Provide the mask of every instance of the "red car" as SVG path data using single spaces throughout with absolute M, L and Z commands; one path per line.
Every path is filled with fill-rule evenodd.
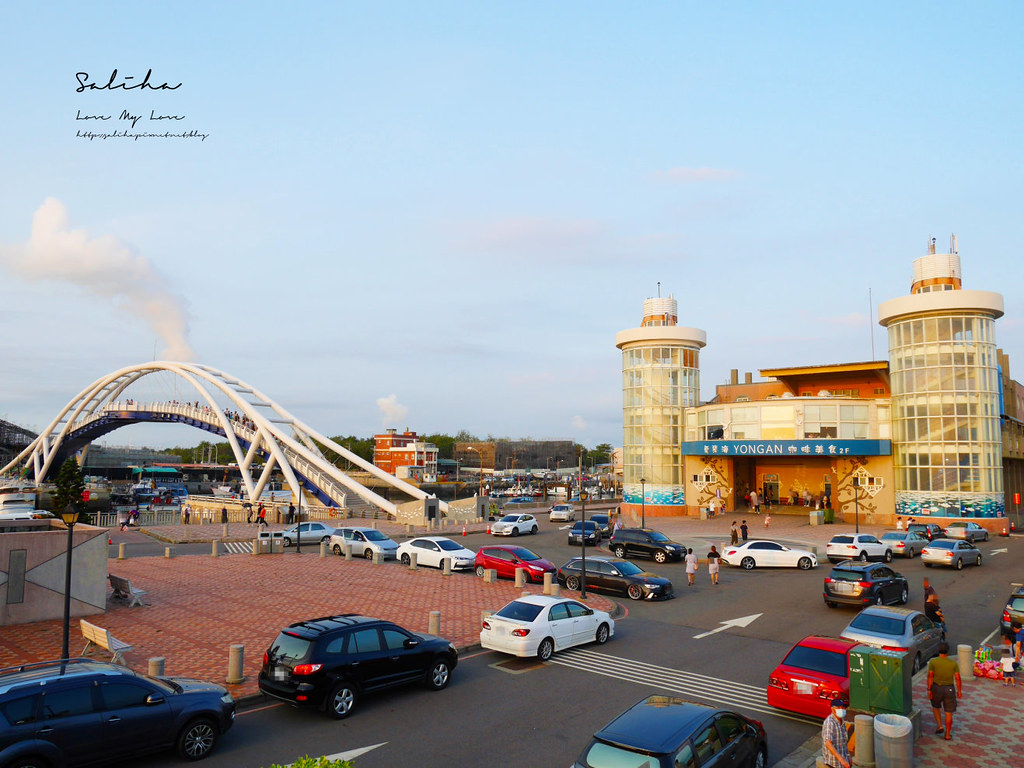
M 836 698 L 849 699 L 849 652 L 858 642 L 846 639 L 821 636 L 808 636 L 795 645 L 783 660 L 770 675 L 767 690 L 767 700 L 769 705 L 782 709 L 824 719 L 831 711 L 830 701 Z
M 517 568 L 524 569 L 528 582 L 543 582 L 544 573 L 552 573 L 554 579 L 557 573 L 557 568 L 549 561 L 542 558 L 524 547 L 509 545 L 489 545 L 480 548 L 477 552 L 474 565 L 476 574 L 482 577 L 485 569 L 494 569 L 499 577 L 513 579 Z

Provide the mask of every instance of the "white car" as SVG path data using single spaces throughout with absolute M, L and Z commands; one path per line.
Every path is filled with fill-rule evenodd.
M 842 534 L 834 536 L 827 545 L 826 553 L 830 562 L 835 563 L 850 559 L 855 559 L 863 561 L 874 560 L 882 560 L 887 563 L 891 562 L 893 555 L 891 545 L 869 534 Z
M 727 545 L 722 553 L 722 562 L 727 565 L 738 566 L 748 570 L 758 567 L 795 567 L 805 571 L 817 566 L 817 559 L 814 553 L 804 550 L 790 548 L 774 541 L 760 540 L 750 540 L 738 545 Z
M 549 522 L 570 522 L 575 520 L 575 512 L 574 507 L 570 504 L 554 504 L 549 511 Z
M 320 522 L 304 522 L 293 526 L 283 531 L 283 543 L 286 548 L 293 545 L 298 537 L 302 543 L 317 544 L 323 541 L 328 541 L 335 532 L 336 528 Z
M 451 570 L 473 569 L 476 553 L 445 537 L 431 536 L 417 538 L 401 543 L 397 550 L 397 555 L 402 564 L 409 565 L 411 561 L 411 553 L 417 554 L 417 565 L 441 568 L 443 559 L 451 559 Z
M 590 642 L 605 643 L 614 633 L 614 621 L 608 613 L 591 608 L 573 599 L 530 594 L 513 601 L 483 621 L 480 639 L 482 647 L 522 657 L 536 657 L 547 661 L 555 651 Z
M 380 552 L 384 559 L 395 559 L 397 555 L 398 544 L 383 533 L 370 527 L 341 527 L 330 537 L 330 549 L 337 555 L 343 555 L 345 545 L 350 543 L 353 555 L 367 559 L 372 559 L 375 552 Z
M 501 519 L 491 525 L 490 527 L 492 535 L 513 536 L 518 536 L 522 533 L 536 534 L 538 530 L 537 520 L 533 515 L 513 513 L 504 515 Z

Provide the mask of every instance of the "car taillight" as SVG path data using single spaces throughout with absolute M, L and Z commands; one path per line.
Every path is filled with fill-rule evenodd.
M 530 629 L 524 628 L 517 628 L 512 631 L 511 635 L 515 637 L 526 637 L 530 633 Z
M 857 583 L 858 587 L 862 590 L 867 589 L 872 585 L 868 582 L 862 581 L 858 581 Z
M 905 547 L 905 543 L 903 542 L 897 542 L 896 545 L 897 548 L 903 548 Z
M 826 577 L 824 581 L 827 584 L 833 583 L 833 581 L 830 577 Z
M 853 545 L 847 545 L 846 548 L 851 550 L 855 550 L 857 546 Z
M 266 651 L 263 657 L 263 665 L 266 666 L 269 664 L 269 655 Z
M 952 558 L 954 553 L 951 551 L 950 551 L 946 553 L 946 555 L 947 557 Z
M 882 650 L 886 650 L 900 652 L 904 652 L 908 651 L 908 648 L 896 646 L 882 646 Z
M 783 690 L 788 690 L 789 688 L 788 682 L 785 681 L 780 678 L 773 676 L 769 678 L 769 686 L 777 687 Z
M 482 629 L 489 630 L 491 629 L 491 626 L 488 621 L 487 622 L 486 620 L 482 622 Z
M 319 663 L 313 664 L 301 664 L 294 667 L 292 671 L 294 675 L 310 675 L 322 669 L 323 665 Z
M 1009 606 L 1007 606 L 1002 615 L 1002 621 L 1009 623 L 1012 621 L 1009 611 Z

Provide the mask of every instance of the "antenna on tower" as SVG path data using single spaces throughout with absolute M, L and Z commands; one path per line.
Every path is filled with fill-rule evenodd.
M 928 246 L 928 253 L 933 256 L 935 253 L 936 238 L 931 236 Z
M 955 234 L 951 234 L 950 239 L 950 253 L 954 255 L 958 253 L 958 242 L 957 238 Z
M 657 286 L 658 298 L 660 298 L 660 281 L 658 281 Z
M 872 294 L 870 286 L 869 288 L 869 313 L 868 317 L 869 331 L 871 338 L 871 361 L 875 360 L 874 330 L 873 323 L 872 324 L 873 309 Z

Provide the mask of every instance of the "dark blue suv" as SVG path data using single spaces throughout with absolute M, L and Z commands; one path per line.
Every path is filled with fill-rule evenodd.
M 122 666 L 83 658 L 30 664 L 0 670 L 0 766 L 16 765 L 77 766 L 114 763 L 174 747 L 183 759 L 196 760 L 208 756 L 219 736 L 230 728 L 235 718 L 235 702 L 225 688 L 215 684 L 180 678 L 158 678 L 140 674 Z

